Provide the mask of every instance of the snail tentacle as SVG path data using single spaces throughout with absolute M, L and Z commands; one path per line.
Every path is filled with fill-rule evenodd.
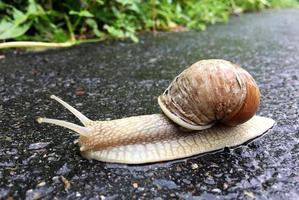
M 44 118 L 40 117 L 35 120 L 39 123 L 46 123 L 53 124 L 64 127 L 70 129 L 74 131 L 80 135 L 87 137 L 91 135 L 94 131 L 92 127 L 89 126 L 93 121 L 89 119 L 79 111 L 55 95 L 51 95 L 50 98 L 55 100 L 61 104 L 61 105 L 67 109 L 77 117 L 84 126 L 80 126 L 76 124 L 62 120 L 52 119 L 48 118 Z
M 83 136 L 87 136 L 86 137 L 90 136 L 91 133 L 92 135 L 93 129 L 89 127 L 87 127 L 79 126 L 79 125 L 69 122 L 63 120 L 59 120 L 55 119 L 45 118 L 40 117 L 35 120 L 39 123 L 47 123 L 56 125 L 70 129 Z
M 86 126 L 92 122 L 92 120 L 91 120 L 84 115 L 76 109 L 58 97 L 54 95 L 51 95 L 50 98 L 56 100 L 58 102 L 71 112 L 79 119 L 84 126 Z

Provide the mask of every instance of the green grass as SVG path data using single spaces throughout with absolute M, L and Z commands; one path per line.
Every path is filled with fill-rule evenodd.
M 102 40 L 108 38 L 129 38 L 133 41 L 138 42 L 138 32 L 151 31 L 179 31 L 189 29 L 204 30 L 207 25 L 219 22 L 228 22 L 229 15 L 262 10 L 268 8 L 298 7 L 298 0 L 151 0 L 147 1 L 139 0 L 66 0 L 62 1 L 58 0 L 28 0 L 24 1 L 14 0 L 0 0 L 0 40 L 4 41 L 21 41 L 19 40 L 64 43 L 73 44 L 81 41 L 96 40 Z

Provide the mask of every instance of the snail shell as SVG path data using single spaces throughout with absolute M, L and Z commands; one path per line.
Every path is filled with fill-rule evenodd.
M 37 123 L 49 123 L 68 128 L 78 133 L 81 155 L 88 159 L 94 159 L 102 161 L 133 164 L 145 163 L 177 159 L 234 146 L 242 144 L 265 133 L 275 123 L 272 119 L 264 117 L 254 116 L 258 108 L 260 100 L 259 90 L 253 78 L 243 68 L 224 60 L 203 60 L 194 64 L 177 76 L 163 94 L 158 98 L 158 102 L 164 114 L 143 115 L 108 121 L 92 121 L 77 110 L 59 98 L 54 95 L 50 96 L 70 111 L 82 122 L 84 126 L 80 126 L 66 121 L 46 118 L 38 118 Z
M 193 130 L 202 130 L 210 127 L 217 122 L 221 122 L 224 124 L 234 126 L 243 123 L 251 118 L 256 112 L 260 103 L 260 93 L 258 87 L 250 74 L 240 67 L 228 61 L 217 59 L 212 59 L 210 60 L 202 60 L 192 65 L 177 76 L 161 96 L 159 96 L 158 101 L 161 108 L 168 117 L 181 126 Z

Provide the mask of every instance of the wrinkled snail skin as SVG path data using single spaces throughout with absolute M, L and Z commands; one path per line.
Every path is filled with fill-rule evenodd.
M 143 135 L 138 135 L 134 141 L 119 141 L 121 143 L 105 148 L 93 148 L 81 151 L 82 156 L 88 159 L 93 159 L 107 162 L 133 164 L 140 164 L 179 159 L 195 155 L 223 149 L 226 147 L 235 147 L 262 135 L 265 132 L 274 125 L 274 121 L 269 118 L 257 116 L 252 117 L 250 120 L 238 126 L 232 127 L 221 125 L 212 127 L 204 130 L 187 133 L 181 130 L 174 124 L 161 115 L 160 114 L 142 116 L 142 118 L 157 120 L 160 118 L 165 121 L 161 122 L 157 125 L 150 123 L 143 125 L 140 122 L 140 130 L 149 130 Z M 79 143 L 83 148 L 86 147 L 85 139 L 91 141 L 91 138 L 87 139 L 80 136 Z M 130 132 L 121 132 L 125 135 L 131 134 Z M 152 133 L 154 133 L 156 137 L 148 136 Z M 132 123 L 137 119 L 131 119 Z M 112 133 L 110 134 L 118 134 L 118 132 Z M 138 133 L 134 131 L 132 134 Z M 99 135 L 102 133 L 94 133 Z M 87 145 L 88 149 L 91 146 Z
M 227 61 L 221 60 L 204 60 L 196 63 L 181 73 L 157 100 L 164 114 L 143 115 L 107 121 L 92 121 L 77 110 L 53 94 L 51 98 L 57 101 L 70 111 L 81 121 L 84 126 L 80 126 L 66 121 L 46 118 L 37 118 L 38 123 L 49 123 L 68 128 L 80 134 L 78 142 L 82 156 L 88 159 L 94 159 L 102 161 L 119 163 L 136 164 L 156 162 L 177 159 L 239 145 L 260 136 L 273 126 L 275 122 L 270 118 L 254 116 L 259 104 L 260 94 L 257 85 L 251 76 L 243 69 Z M 199 78 L 196 74 L 201 74 Z

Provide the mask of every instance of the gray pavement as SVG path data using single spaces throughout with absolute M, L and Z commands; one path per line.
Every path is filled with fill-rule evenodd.
M 29 199 L 105 199 L 233 199 L 299 199 L 299 22 L 299 10 L 274 10 L 260 13 L 246 14 L 239 17 L 233 17 L 227 25 L 220 24 L 209 27 L 206 32 L 159 33 L 155 36 L 145 34 L 141 36 L 141 42 L 137 44 L 124 41 L 111 41 L 77 46 L 72 48 L 34 53 L 28 53 L 17 51 L 2 51 L 0 64 L 0 198 Z M 114 164 L 85 160 L 80 156 L 78 147 L 74 142 L 76 136 L 73 132 L 59 127 L 37 124 L 34 120 L 36 116 L 44 116 L 62 119 L 77 123 L 77 119 L 55 102 L 49 99 L 50 94 L 58 95 L 92 119 L 114 119 L 129 116 L 160 112 L 156 99 L 175 76 L 187 66 L 198 60 L 207 58 L 222 58 L 238 63 L 249 71 L 255 78 L 262 92 L 262 103 L 258 114 L 276 119 L 277 124 L 264 137 L 235 149 L 227 149 L 216 153 L 196 156 L 176 161 L 137 166 Z

